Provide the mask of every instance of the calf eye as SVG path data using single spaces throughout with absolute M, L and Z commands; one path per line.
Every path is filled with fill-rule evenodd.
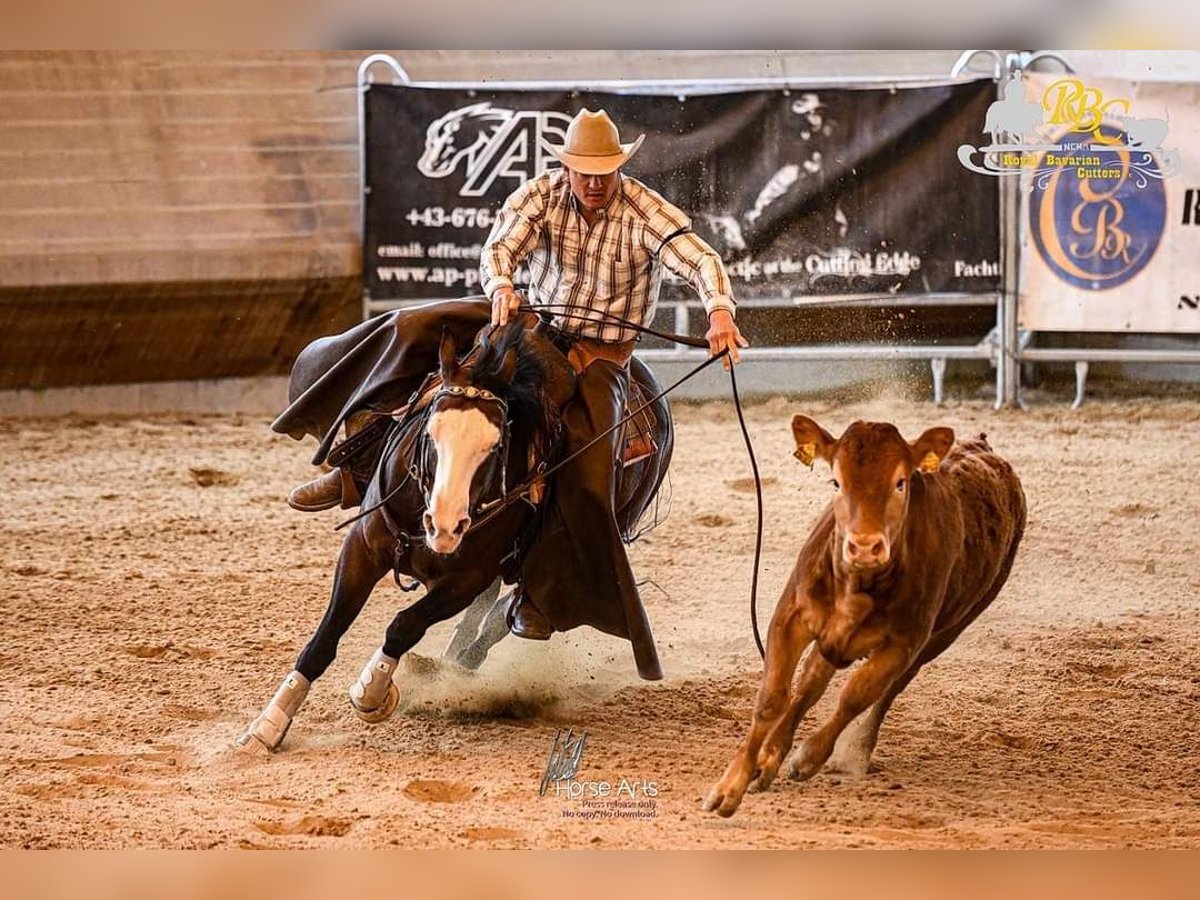
M 839 482 L 835 479 L 830 479 L 829 484 L 836 490 L 840 490 L 840 486 Z
M 902 478 L 897 481 L 896 486 L 896 491 L 901 493 L 905 489 L 906 483 L 906 479 Z

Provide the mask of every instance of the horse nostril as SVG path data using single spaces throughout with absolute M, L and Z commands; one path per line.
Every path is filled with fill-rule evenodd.
M 423 513 L 423 525 L 426 533 L 431 535 L 434 531 L 432 515 L 428 512 Z
M 465 533 L 469 526 L 471 521 L 469 517 L 461 519 L 453 532 L 455 536 L 461 536 Z
M 884 544 L 882 540 L 878 540 L 871 546 L 870 552 L 873 556 L 878 557 L 882 556 L 884 552 Z

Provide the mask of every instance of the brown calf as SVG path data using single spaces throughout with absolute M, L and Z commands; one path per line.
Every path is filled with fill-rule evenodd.
M 837 750 L 835 760 L 844 771 L 865 775 L 886 712 L 923 665 L 942 653 L 993 600 L 1008 577 L 1025 526 L 1026 504 L 1020 482 L 1009 464 L 990 449 L 984 436 L 956 445 L 950 428 L 931 428 L 909 443 L 892 424 L 855 422 L 836 440 L 809 417 L 796 415 L 792 423 L 797 457 L 811 466 L 816 457 L 828 462 L 835 494 L 800 553 L 769 627 L 764 673 L 749 734 L 702 807 L 728 817 L 737 809 L 747 788 L 768 789 L 791 748 L 798 723 L 822 695 L 835 671 L 865 657 L 865 662 L 849 675 L 830 719 L 804 741 L 790 763 L 789 774 L 798 781 L 812 777 Z M 793 692 L 788 692 L 803 651 L 812 643 Z

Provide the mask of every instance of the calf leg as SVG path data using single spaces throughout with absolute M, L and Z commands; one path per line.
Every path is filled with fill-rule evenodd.
M 390 567 L 390 560 L 373 550 L 366 537 L 365 525 L 361 522 L 355 525 L 343 543 L 335 573 L 331 596 L 324 618 L 297 660 L 296 667 L 285 679 L 270 702 L 237 740 L 237 746 L 249 752 L 276 751 L 290 727 L 293 718 L 307 695 L 310 685 L 325 672 L 335 657 L 338 643 L 360 612 L 374 587 Z
M 934 635 L 922 649 L 916 660 L 886 691 L 881 699 L 853 721 L 837 739 L 828 767 L 853 776 L 861 776 L 867 773 L 873 752 L 877 744 L 880 728 L 893 702 L 908 685 L 924 665 L 948 648 L 983 609 L 981 604 L 967 616 L 942 633 Z
M 789 689 L 800 655 L 811 640 L 791 596 L 787 596 L 772 621 L 768 635 L 763 676 L 749 733 L 729 764 L 719 782 L 710 790 L 701 807 L 706 811 L 715 811 L 726 817 L 732 815 L 739 805 L 750 782 L 757 774 L 757 760 L 763 741 L 787 711 Z
M 894 700 L 907 686 L 921 667 L 919 663 L 913 665 L 888 688 L 883 697 L 850 723 L 837 739 L 826 768 L 858 778 L 867 774 L 873 752 L 877 744 L 880 728 Z
M 758 761 L 758 775 L 750 786 L 750 791 L 764 791 L 768 789 L 776 776 L 781 764 L 791 749 L 796 730 L 806 714 L 824 693 L 836 669 L 828 662 L 815 645 L 810 645 L 810 650 L 804 661 L 795 691 L 786 713 L 771 731 L 759 752 Z
M 913 660 L 914 653 L 909 646 L 893 644 L 870 656 L 862 666 L 851 674 L 840 694 L 835 712 L 823 726 L 805 740 L 789 765 L 789 774 L 793 779 L 804 780 L 815 774 L 828 759 L 840 734 L 853 720 L 883 698 L 891 687 L 905 672 Z

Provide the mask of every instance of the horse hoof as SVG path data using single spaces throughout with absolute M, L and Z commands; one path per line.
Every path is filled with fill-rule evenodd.
M 235 748 L 239 751 L 249 756 L 268 756 L 273 750 L 256 735 L 248 731 L 238 737 L 235 742 Z
M 356 715 L 363 721 L 369 724 L 377 724 L 387 720 L 393 715 L 399 704 L 400 694 L 398 687 L 393 683 L 389 685 L 387 694 L 382 705 L 374 709 L 366 709 L 362 707 L 351 697 L 351 703 Z
M 290 729 L 292 723 L 290 717 L 280 726 L 277 717 L 274 721 L 267 715 L 269 709 L 253 721 L 243 734 L 238 737 L 235 743 L 237 748 L 247 755 L 260 756 L 269 755 L 277 751 Z

